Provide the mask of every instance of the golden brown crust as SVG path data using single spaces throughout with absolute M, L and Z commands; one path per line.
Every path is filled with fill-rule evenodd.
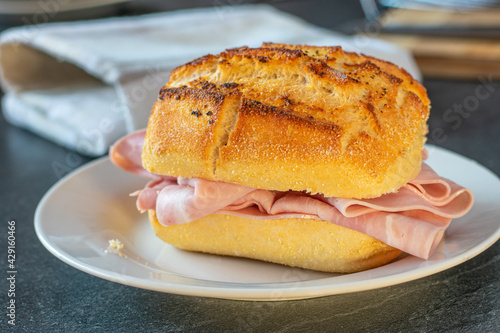
M 236 111 L 240 101 L 239 92 L 223 93 L 209 89 L 197 89 L 186 87 L 163 89 L 160 92 L 159 102 L 156 103 L 149 121 L 148 134 L 145 140 L 143 151 L 143 165 L 148 171 L 159 174 L 167 174 L 186 177 L 197 177 L 214 180 L 214 172 L 217 149 L 227 132 L 225 128 L 234 122 L 235 112 L 229 112 L 229 108 Z
M 214 214 L 186 224 L 182 224 L 165 227 L 159 224 L 154 210 L 149 210 L 149 216 L 150 222 L 155 232 L 160 239 L 181 249 L 223 255 L 249 258 L 297 267 L 320 271 L 342 273 L 351 273 L 376 267 L 387 263 L 399 256 L 401 252 L 367 235 L 320 220 L 304 219 L 256 220 L 226 215 Z
M 343 51 L 340 47 L 321 47 L 264 43 L 261 48 L 242 48 L 227 50 L 218 55 L 207 55 L 175 69 L 163 90 L 150 118 L 143 157 L 146 169 L 156 173 L 234 182 L 253 187 L 276 190 L 304 190 L 329 196 L 360 198 L 373 197 L 396 190 L 417 175 L 420 168 L 426 122 L 429 114 L 429 102 L 424 88 L 405 71 L 390 63 L 367 56 Z M 211 117 L 201 110 L 202 115 L 187 117 L 193 109 L 205 110 L 205 104 L 212 110 Z M 178 91 L 187 92 L 177 99 Z

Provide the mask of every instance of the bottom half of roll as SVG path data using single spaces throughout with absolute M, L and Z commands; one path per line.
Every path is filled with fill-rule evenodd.
M 166 226 L 160 224 L 154 210 L 148 210 L 149 220 L 156 235 L 163 241 L 180 249 L 213 254 L 248 258 L 290 266 L 326 272 L 347 273 L 356 272 L 384 265 L 399 256 L 402 252 L 368 235 L 320 220 L 312 219 L 291 218 L 267 220 L 250 219 L 236 216 L 219 214 L 212 214 L 189 223 Z

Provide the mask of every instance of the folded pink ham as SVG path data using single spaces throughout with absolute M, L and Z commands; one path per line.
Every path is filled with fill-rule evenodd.
M 442 239 L 444 232 L 452 219 L 465 215 L 473 205 L 473 195 L 471 191 L 437 175 L 425 162 L 417 178 L 405 185 L 396 193 L 385 194 L 377 198 L 360 200 L 356 199 L 332 198 L 293 191 L 283 192 L 256 189 L 236 184 L 210 181 L 198 178 L 186 179 L 152 174 L 143 169 L 140 156 L 145 134 L 144 130 L 125 136 L 111 148 L 110 157 L 115 164 L 127 171 L 152 178 L 145 188 L 136 192 L 138 209 L 142 210 L 155 209 L 159 222 L 165 226 L 174 224 L 187 223 L 208 215 L 216 213 L 230 214 L 255 219 L 306 218 L 320 219 L 367 234 L 405 252 L 424 259 L 428 259 Z

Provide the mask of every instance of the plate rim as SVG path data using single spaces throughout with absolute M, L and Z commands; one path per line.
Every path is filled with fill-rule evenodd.
M 89 162 L 67 174 L 51 186 L 38 203 L 34 216 L 34 224 L 36 235 L 44 247 L 57 258 L 72 267 L 91 275 L 110 281 L 138 288 L 160 292 L 181 295 L 239 300 L 262 301 L 278 301 L 310 298 L 351 293 L 377 289 L 396 285 L 416 280 L 447 270 L 473 258 L 486 250 L 500 239 L 500 227 L 486 239 L 460 254 L 438 263 L 423 267 L 411 272 L 401 272 L 387 276 L 348 283 L 311 285 L 307 283 L 312 281 L 248 283 L 215 281 L 184 277 L 189 280 L 207 281 L 211 286 L 201 285 L 176 283 L 151 279 L 146 279 L 123 274 L 93 266 L 60 249 L 48 239 L 48 235 L 43 228 L 43 209 L 54 193 L 68 181 L 82 173 L 108 163 L 112 163 L 107 155 Z M 489 169 L 469 158 L 438 146 L 426 145 L 431 150 L 446 154 L 451 154 L 474 164 L 500 182 L 500 178 Z M 326 280 L 334 280 L 337 276 L 318 279 L 311 281 Z M 293 285 L 293 289 L 282 286 Z M 164 272 L 168 274 L 174 273 Z

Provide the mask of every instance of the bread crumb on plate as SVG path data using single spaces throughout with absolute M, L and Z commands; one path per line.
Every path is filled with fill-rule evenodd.
M 125 255 L 120 251 L 124 248 L 124 244 L 118 239 L 112 239 L 107 241 L 109 244 L 106 250 L 104 251 L 106 254 L 110 253 L 114 253 L 122 257 Z

